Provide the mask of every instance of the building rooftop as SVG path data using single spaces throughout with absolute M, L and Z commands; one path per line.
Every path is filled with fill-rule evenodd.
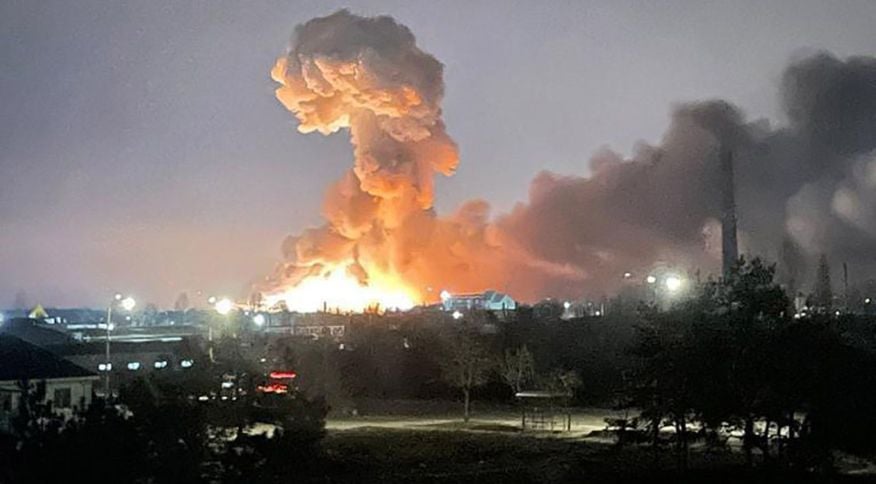
M 0 325 L 0 335 L 4 334 L 18 338 L 35 345 L 44 346 L 68 343 L 73 339 L 62 330 L 50 327 L 39 320 L 31 318 L 14 318 Z
M 0 381 L 38 380 L 47 379 L 84 377 L 97 376 L 96 374 L 70 362 L 48 351 L 26 342 L 14 336 L 0 334 Z

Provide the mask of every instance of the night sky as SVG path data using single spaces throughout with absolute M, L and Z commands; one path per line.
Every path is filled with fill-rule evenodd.
M 876 3 L 868 1 L 586 2 L 300 2 L 26 1 L 4 0 L 0 5 L 0 307 L 11 305 L 20 291 L 28 302 L 54 306 L 101 306 L 116 290 L 135 294 L 139 300 L 169 307 L 182 290 L 197 304 L 197 293 L 239 295 L 249 283 L 272 270 L 284 236 L 319 222 L 324 188 L 351 166 L 349 136 L 299 135 L 293 118 L 274 98 L 269 72 L 297 24 L 346 6 L 362 15 L 389 14 L 412 29 L 421 47 L 445 63 L 445 121 L 461 152 L 461 166 L 455 177 L 437 180 L 437 209 L 446 213 L 465 200 L 481 196 L 501 213 L 525 197 L 531 178 L 542 169 L 585 176 L 590 154 L 606 145 L 627 154 L 639 140 L 658 141 L 674 102 L 720 97 L 739 105 L 749 117 L 783 122 L 776 84 L 787 61 L 823 48 L 841 56 L 876 53 Z

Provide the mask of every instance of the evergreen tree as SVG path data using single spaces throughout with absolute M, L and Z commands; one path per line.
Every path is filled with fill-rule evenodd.
M 818 310 L 826 312 L 831 310 L 833 297 L 830 274 L 830 268 L 825 254 L 821 254 L 817 269 L 816 277 L 813 296 L 813 304 Z

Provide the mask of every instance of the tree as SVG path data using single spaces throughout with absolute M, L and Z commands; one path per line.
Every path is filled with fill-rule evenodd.
M 533 383 L 536 377 L 535 364 L 533 357 L 526 345 L 513 349 L 506 349 L 502 363 L 502 376 L 506 383 L 517 393 L 521 392 L 525 386 Z
M 549 391 L 557 393 L 563 393 L 572 397 L 577 389 L 583 384 L 582 380 L 578 373 L 574 370 L 555 369 L 544 380 L 544 387 Z
M 30 307 L 28 296 L 24 290 L 18 290 L 15 295 L 13 302 L 13 309 L 24 310 L 28 310 Z
M 120 400 L 129 408 L 134 417 L 130 421 L 140 439 L 145 440 L 144 445 L 148 450 L 143 456 L 150 471 L 158 482 L 195 482 L 199 479 L 200 463 L 208 456 L 208 440 L 207 419 L 202 406 L 187 398 L 190 389 L 153 378 L 137 378 L 120 390 Z
M 174 304 L 174 311 L 186 311 L 190 306 L 189 300 L 188 296 L 186 292 L 181 292 L 178 296 Z
M 294 359 L 296 363 L 296 370 L 300 376 L 298 383 L 303 393 L 310 397 L 325 399 L 332 408 L 341 409 L 350 407 L 351 401 L 343 380 L 343 376 L 339 363 L 340 351 L 337 343 L 328 338 L 323 338 L 306 343 L 300 347 Z
M 222 456 L 223 482 L 258 482 L 262 483 L 289 482 L 291 476 L 300 476 L 310 470 L 318 468 L 321 456 L 319 444 L 324 435 L 324 428 L 328 407 L 323 398 L 309 399 L 300 392 L 291 392 L 287 394 L 260 395 L 255 406 L 253 420 L 274 425 L 275 429 L 271 436 L 242 434 L 229 443 Z
M 726 279 L 704 283 L 695 297 L 664 312 L 653 310 L 646 315 L 633 350 L 640 362 L 635 376 L 631 404 L 642 409 L 644 419 L 651 422 L 655 443 L 660 422 L 665 419 L 675 424 L 682 463 L 687 453 L 687 425 L 693 417 L 698 419 L 706 430 L 714 432 L 724 424 L 743 427 L 743 448 L 750 463 L 753 449 L 760 448 L 767 457 L 770 428 L 789 426 L 788 416 L 802 409 L 791 393 L 782 390 L 784 381 L 806 381 L 788 377 L 780 371 L 782 335 L 789 323 L 790 302 L 783 289 L 774 282 L 775 267 L 756 258 L 750 261 L 741 258 Z M 755 422 L 766 422 L 762 433 L 756 432 Z
M 143 311 L 142 316 L 142 321 L 143 325 L 147 326 L 151 326 L 155 325 L 159 323 L 158 318 L 158 314 L 159 312 L 157 306 L 153 303 L 147 303 Z
M 813 302 L 816 308 L 821 312 L 830 312 L 832 307 L 833 297 L 830 273 L 830 269 L 826 255 L 822 254 L 819 259 L 816 275 L 816 278 L 813 295 Z
M 660 440 L 660 431 L 666 421 L 675 427 L 681 466 L 686 466 L 688 434 L 688 424 L 695 408 L 691 352 L 692 345 L 690 339 L 691 324 L 696 318 L 696 306 L 690 303 L 675 306 L 671 311 L 659 312 L 653 309 L 647 314 L 645 323 L 639 327 L 635 344 L 631 351 L 639 360 L 633 370 L 628 405 L 640 409 L 640 420 L 647 423 L 655 453 Z
M 452 386 L 461 390 L 464 398 L 464 422 L 468 422 L 470 418 L 470 405 L 472 389 L 486 382 L 487 378 L 494 367 L 494 362 L 474 331 L 465 325 L 461 325 L 453 334 L 448 342 L 447 354 L 443 361 L 443 374 L 446 381 Z

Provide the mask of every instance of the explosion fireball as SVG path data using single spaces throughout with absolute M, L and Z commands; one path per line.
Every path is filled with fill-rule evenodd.
M 280 288 L 267 293 L 267 302 L 283 300 L 291 310 L 314 311 L 324 307 L 346 311 L 361 311 L 372 307 L 408 309 L 421 295 L 406 283 L 392 257 L 395 232 L 413 216 L 432 207 L 434 173 L 452 174 L 458 163 L 457 147 L 444 130 L 439 103 L 443 95 L 442 66 L 435 58 L 419 50 L 410 31 L 388 17 L 362 18 L 343 10 L 327 17 L 315 19 L 297 28 L 290 51 L 276 62 L 271 77 L 281 85 L 275 93 L 280 102 L 297 117 L 301 134 L 317 131 L 325 135 L 349 128 L 355 156 L 354 168 L 325 196 L 324 213 L 329 223 L 286 242 L 287 261 L 277 278 Z
M 438 217 L 433 210 L 433 179 L 436 174 L 453 175 L 459 161 L 457 146 L 445 130 L 440 107 L 444 92 L 442 63 L 418 48 L 412 32 L 389 17 L 363 18 L 342 10 L 297 26 L 289 52 L 275 63 L 271 77 L 280 84 L 275 96 L 299 120 L 299 132 L 329 134 L 348 128 L 355 158 L 353 168 L 327 192 L 323 207 L 326 224 L 284 241 L 285 260 L 264 292 L 266 301 L 284 301 L 290 310 L 310 311 L 322 308 L 347 311 L 406 309 L 418 302 L 437 299 L 427 288 L 447 288 L 455 292 L 483 291 L 492 287 L 507 289 L 512 281 L 521 293 L 531 294 L 540 284 L 538 276 L 548 274 L 558 280 L 581 278 L 581 271 L 566 264 L 556 264 L 533 257 L 489 219 L 489 205 L 481 200 L 469 201 L 450 217 Z

